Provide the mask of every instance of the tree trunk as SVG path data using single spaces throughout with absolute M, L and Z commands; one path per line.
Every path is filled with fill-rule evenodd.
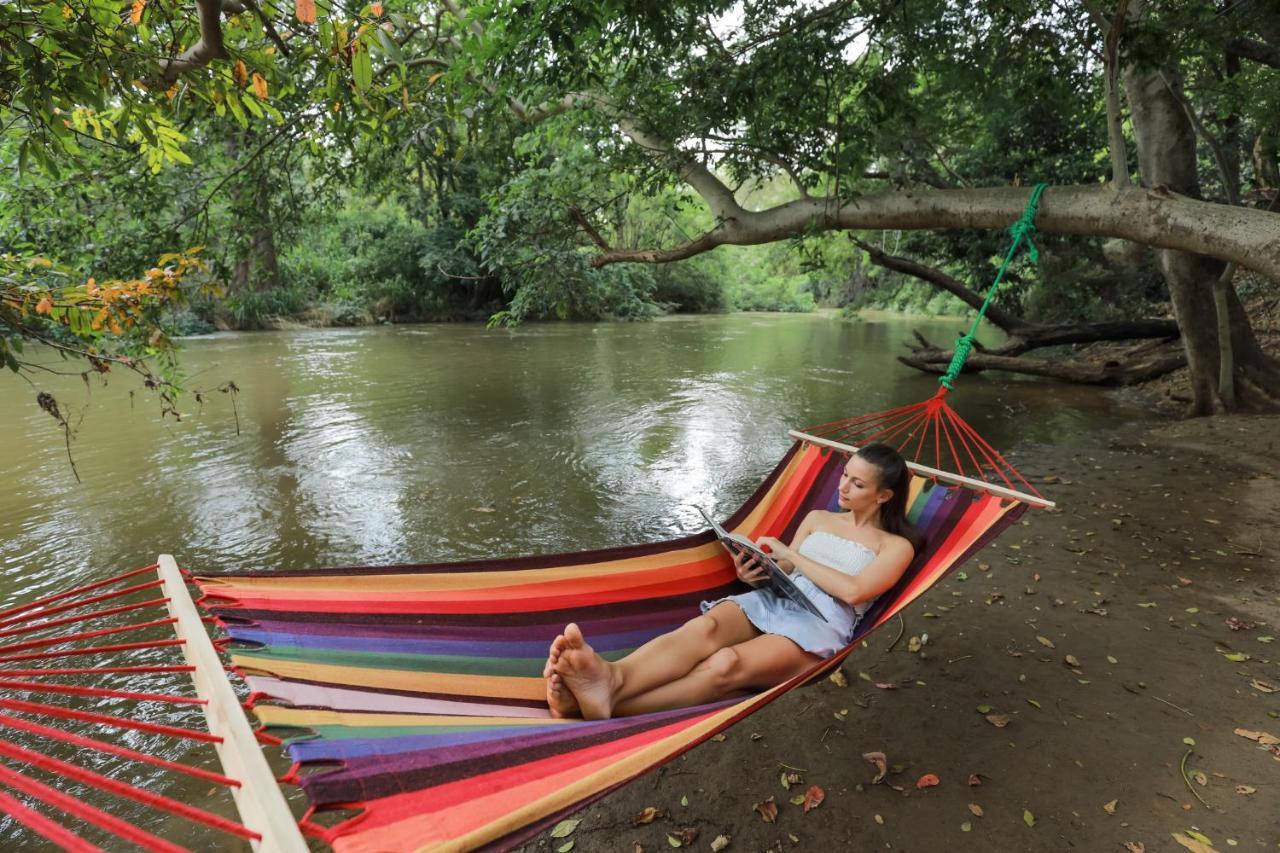
M 1163 188 L 1191 198 L 1199 198 L 1195 129 L 1167 81 L 1178 79 L 1175 71 L 1147 73 L 1128 68 L 1125 74 L 1126 91 L 1138 148 L 1139 172 L 1145 187 Z M 1206 415 L 1225 408 L 1220 392 L 1218 373 L 1220 358 L 1213 287 L 1226 266 L 1220 260 L 1169 249 L 1157 250 L 1158 261 L 1169 288 L 1174 313 L 1183 337 L 1192 390 L 1191 415 Z M 1270 378 L 1276 368 L 1258 346 L 1233 287 L 1227 283 L 1225 298 L 1233 319 L 1231 347 L 1237 372 L 1258 375 L 1264 394 L 1273 394 Z

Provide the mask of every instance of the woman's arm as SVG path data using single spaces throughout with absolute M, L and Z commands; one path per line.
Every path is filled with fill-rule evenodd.
M 816 510 L 808 513 L 794 535 L 790 548 L 785 548 L 781 551 L 768 549 L 779 567 L 788 574 L 793 573 L 796 565 L 787 551 L 793 552 L 799 549 L 802 542 L 814 531 L 820 512 Z M 764 536 L 758 543 L 763 545 L 766 541 L 781 544 L 779 540 Z
M 769 544 L 777 558 L 785 559 L 826 592 L 839 600 L 852 605 L 872 600 L 892 587 L 899 580 L 914 556 L 914 550 L 908 541 L 900 537 L 891 537 L 873 561 L 856 575 L 851 575 L 801 555 L 776 539 L 767 537 L 760 540 L 761 544 Z M 797 545 L 801 539 L 798 532 L 796 539 Z

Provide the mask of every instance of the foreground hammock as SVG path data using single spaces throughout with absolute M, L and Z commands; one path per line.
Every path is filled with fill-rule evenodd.
M 357 809 L 360 813 L 329 828 L 305 818 L 303 828 L 342 851 L 461 849 L 514 844 L 635 777 L 673 758 L 796 686 L 830 671 L 867 635 L 1012 524 L 1035 498 L 1015 499 L 962 486 L 944 485 L 913 476 L 909 517 L 926 533 L 928 543 L 899 583 L 876 602 L 851 646 L 799 678 L 754 696 L 686 709 L 596 722 L 552 720 L 548 715 L 541 672 L 549 643 L 568 621 L 577 621 L 598 651 L 613 660 L 698 614 L 698 602 L 741 590 L 728 555 L 709 532 L 663 543 L 565 555 L 451 564 L 221 575 L 197 578 L 208 606 L 236 642 L 231 658 L 252 689 L 253 711 L 269 731 L 281 734 L 313 811 Z M 835 492 L 846 455 L 816 442 L 797 443 L 726 526 L 754 538 L 766 535 L 789 539 L 809 510 L 835 508 Z

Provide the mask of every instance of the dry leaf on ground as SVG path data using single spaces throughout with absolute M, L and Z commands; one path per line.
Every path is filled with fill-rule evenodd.
M 1257 792 L 1257 787 L 1241 784 L 1243 785 L 1237 785 L 1235 789 L 1238 794 L 1245 795 L 1251 795 Z
M 1113 799 L 1102 806 L 1105 812 L 1110 815 L 1115 815 L 1119 800 Z
M 778 811 L 777 805 L 772 796 L 762 802 L 758 803 L 753 807 L 761 816 L 764 822 L 771 823 L 775 822 L 777 817 Z
M 1255 741 L 1264 746 L 1270 746 L 1280 744 L 1280 738 L 1263 731 L 1256 731 L 1237 728 L 1233 732 L 1242 737 Z
M 656 807 L 647 807 L 632 818 L 632 823 L 637 826 L 650 823 L 662 813 Z
M 873 780 L 872 784 L 877 784 L 881 782 L 887 773 L 887 758 L 884 752 L 867 752 L 862 757 L 866 760 L 874 765 L 877 769 L 877 774 Z
M 994 726 L 998 728 L 1004 728 L 1009 724 L 1010 720 L 1009 716 L 1005 714 L 997 714 L 996 713 L 985 715 L 985 719 Z
M 823 789 L 816 785 L 812 785 L 806 790 L 803 800 L 803 810 L 806 813 L 815 808 L 823 802 L 825 798 L 825 793 Z
M 970 775 L 968 779 L 968 785 L 974 787 L 982 785 L 980 774 L 975 774 Z
M 922 789 L 936 786 L 940 784 L 940 778 L 935 774 L 929 773 L 921 776 L 917 781 L 916 786 L 918 789 Z
M 1177 843 L 1193 853 L 1217 853 L 1210 843 L 1203 843 L 1204 836 L 1200 835 L 1198 840 L 1190 835 L 1199 835 L 1198 833 L 1191 833 L 1190 830 L 1188 834 L 1178 833 L 1172 833 L 1172 837 Z
M 971 802 L 968 806 L 969 811 L 975 816 L 981 817 L 984 816 L 984 812 L 980 805 L 972 803 Z
M 730 837 L 725 835 L 718 835 L 711 843 L 711 847 L 712 853 L 719 853 L 730 845 Z
M 1042 645 L 1046 647 L 1051 649 L 1056 648 L 1055 644 L 1049 639 L 1043 636 L 1037 635 L 1036 640 Z

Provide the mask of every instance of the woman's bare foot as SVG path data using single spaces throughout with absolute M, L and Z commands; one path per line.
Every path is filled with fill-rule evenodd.
M 543 677 L 546 681 L 547 701 L 552 718 L 564 718 L 581 716 L 578 702 L 555 669 L 559 662 L 567 643 L 566 637 L 562 634 L 555 638 L 549 649 L 548 659 L 544 669 Z
M 577 699 L 567 687 L 561 676 L 557 673 L 553 673 L 546 679 L 547 701 L 552 717 L 557 719 L 572 718 L 581 718 L 581 713 Z
M 612 715 L 613 698 L 616 693 L 616 672 L 612 665 L 599 656 L 585 640 L 581 631 L 576 624 L 570 623 L 564 631 L 565 643 L 554 670 L 563 680 L 564 684 L 576 699 L 583 718 L 588 720 L 607 719 Z

